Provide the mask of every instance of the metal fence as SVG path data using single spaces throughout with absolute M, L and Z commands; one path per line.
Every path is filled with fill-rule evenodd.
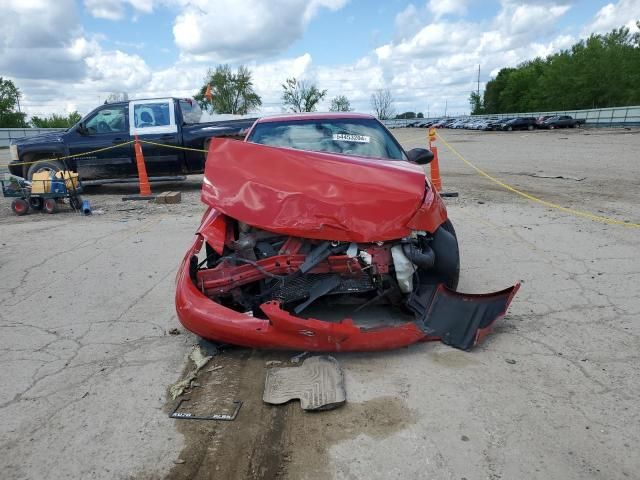
M 481 118 L 496 117 L 500 118 L 513 117 L 536 117 L 550 115 L 568 115 L 578 119 L 585 119 L 585 126 L 600 127 L 611 127 L 640 126 L 640 106 L 630 106 L 628 107 L 615 107 L 595 109 L 579 110 L 565 110 L 541 112 L 524 112 L 508 114 L 484 115 L 473 115 L 472 118 Z
M 0 147 L 8 147 L 11 140 L 16 139 L 38 135 L 44 133 L 62 131 L 66 130 L 63 128 L 0 128 Z
M 548 115 L 552 116 L 557 115 L 568 115 L 578 119 L 585 119 L 585 127 L 636 127 L 640 126 L 640 106 L 629 106 L 627 107 L 615 107 L 595 109 L 577 110 L 567 110 L 507 113 L 501 114 L 472 115 L 460 116 L 458 118 L 494 119 L 520 117 L 536 117 Z M 384 120 L 383 123 L 389 128 L 394 128 L 412 126 L 417 122 L 422 122 L 441 118 L 445 117 L 434 117 L 429 119 L 396 119 Z M 447 118 L 455 118 L 451 116 Z

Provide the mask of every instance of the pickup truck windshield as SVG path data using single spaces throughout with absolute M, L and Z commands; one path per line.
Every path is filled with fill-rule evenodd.
M 269 146 L 284 147 L 310 151 L 335 153 L 385 159 L 402 160 L 406 159 L 401 147 L 382 125 L 374 119 L 316 119 L 266 122 L 256 124 L 248 141 Z

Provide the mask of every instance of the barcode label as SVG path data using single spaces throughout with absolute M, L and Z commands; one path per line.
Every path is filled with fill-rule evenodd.
M 361 143 L 370 143 L 370 136 L 363 135 L 345 134 L 333 134 L 333 141 L 341 141 Z

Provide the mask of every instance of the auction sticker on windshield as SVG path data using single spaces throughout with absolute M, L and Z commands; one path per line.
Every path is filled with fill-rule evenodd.
M 361 143 L 370 143 L 370 136 L 353 134 L 333 134 L 333 141 L 341 141 Z

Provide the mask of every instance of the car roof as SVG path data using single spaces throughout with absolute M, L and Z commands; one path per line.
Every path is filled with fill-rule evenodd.
M 255 123 L 262 123 L 288 121 L 303 120 L 320 120 L 343 119 L 375 119 L 373 115 L 350 112 L 304 112 L 302 113 L 287 113 L 265 116 L 258 119 Z

